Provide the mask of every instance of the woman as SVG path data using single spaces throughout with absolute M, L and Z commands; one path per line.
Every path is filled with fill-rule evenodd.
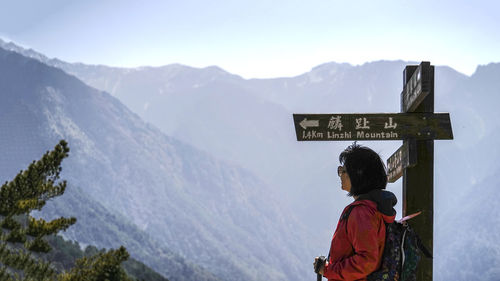
M 384 164 L 378 154 L 369 148 L 354 144 L 345 149 L 340 155 L 339 160 L 342 165 L 338 167 L 338 175 L 341 179 L 341 188 L 348 192 L 348 196 L 352 196 L 356 200 L 345 208 L 339 221 L 332 239 L 329 257 L 324 264 L 319 266 L 319 273 L 329 280 L 365 280 L 368 275 L 380 267 L 382 254 L 384 249 L 386 228 L 384 224 L 394 222 L 396 212 L 392 207 L 398 202 L 394 194 L 384 190 L 387 183 L 387 176 Z M 315 268 L 319 258 L 315 259 Z

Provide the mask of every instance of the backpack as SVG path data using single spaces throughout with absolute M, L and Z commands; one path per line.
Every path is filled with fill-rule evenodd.
M 421 212 L 407 216 L 399 221 L 395 221 L 386 225 L 386 234 L 385 245 L 380 268 L 367 276 L 367 281 L 384 281 L 388 280 L 401 281 L 415 281 L 417 268 L 422 252 L 428 259 L 433 257 L 422 243 L 418 235 L 408 224 L 407 220 L 412 218 L 420 214 Z M 347 220 L 352 210 L 356 205 L 349 208 L 340 220 L 346 219 L 346 232 L 347 230 Z

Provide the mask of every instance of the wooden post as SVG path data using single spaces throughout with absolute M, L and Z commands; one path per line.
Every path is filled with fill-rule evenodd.
M 417 164 L 404 170 L 403 177 L 403 217 L 422 210 L 422 214 L 413 219 L 411 224 L 421 238 L 423 243 L 433 255 L 433 216 L 434 212 L 433 205 L 433 177 L 434 155 L 434 140 L 417 140 Z M 429 93 L 420 104 L 413 112 L 434 112 L 434 66 L 430 66 L 430 73 L 431 81 Z M 432 280 L 433 276 L 433 264 L 432 259 L 423 257 L 418 267 L 417 278 L 418 281 L 425 281 Z M 404 73 L 405 85 L 409 80 L 417 66 L 407 66 Z

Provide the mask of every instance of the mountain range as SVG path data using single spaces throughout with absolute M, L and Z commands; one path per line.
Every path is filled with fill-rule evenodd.
M 155 242 L 185 257 L 202 255 L 208 262 L 201 265 L 222 279 L 254 267 L 254 272 L 270 274 L 266 277 L 246 272 L 240 280 L 302 280 L 308 278 L 311 257 L 326 252 L 338 215 L 349 199 L 339 190 L 335 172 L 337 154 L 350 143 L 296 143 L 291 113 L 370 112 L 399 112 L 403 66 L 416 62 L 392 61 L 378 61 L 356 66 L 336 63 L 326 63 L 296 77 L 269 79 L 243 79 L 214 66 L 200 69 L 176 64 L 159 67 L 123 68 L 67 63 L 3 42 L 1 46 L 65 71 L 64 80 L 77 78 L 95 89 L 91 99 L 100 110 L 73 114 L 85 107 L 79 99 L 70 97 L 80 108 L 72 109 L 60 101 L 68 98 L 69 92 L 45 89 L 43 96 L 57 106 L 48 107 L 48 112 L 62 112 L 49 117 L 32 116 L 28 124 L 29 130 L 10 128 L 11 134 L 28 139 L 22 147 L 24 155 L 33 155 L 41 131 L 29 123 L 47 119 L 50 127 L 74 138 L 75 148 L 86 157 L 74 156 L 74 167 L 87 167 L 90 171 L 79 168 L 77 175 L 67 175 L 84 193 L 113 212 L 125 217 L 137 228 L 149 234 Z M 500 64 L 494 63 L 478 67 L 474 75 L 466 76 L 446 66 L 437 66 L 435 77 L 435 112 L 450 112 L 455 139 L 451 141 L 435 141 L 435 208 L 434 275 L 436 280 L 470 280 L 474 276 L 482 280 L 496 280 L 500 261 L 496 252 L 500 250 L 493 235 L 499 227 L 495 214 L 500 208 L 495 204 L 498 166 L 496 159 L 500 154 L 497 147 Z M 146 193 L 131 186 L 170 186 L 168 195 L 155 194 L 152 198 L 170 198 L 170 207 L 163 207 L 150 198 L 135 204 L 131 198 L 139 198 Z M 399 147 L 399 142 L 363 143 L 373 147 L 386 158 Z M 237 258 L 256 263 L 242 269 L 234 265 L 210 261 L 215 254 L 223 258 Z M 10 124 L 16 124 L 27 107 L 38 107 L 25 102 L 9 111 Z M 265 257 L 276 250 L 280 256 L 292 259 L 293 266 L 281 267 Z M 133 147 L 142 143 L 175 148 L 175 152 Z M 158 206 L 155 210 L 176 215 L 168 219 L 147 212 L 150 206 Z M 249 241 L 236 255 L 224 254 L 222 249 L 232 251 L 241 241 Z M 170 237 L 162 237 L 167 224 L 179 230 Z M 193 230 L 204 231 L 192 243 L 182 235 L 192 235 Z M 8 151 L 11 158 L 21 153 L 19 146 L 11 145 Z M 398 182 L 387 187 L 400 196 L 401 188 Z M 163 165 L 173 178 L 155 176 L 166 171 L 154 165 Z M 24 84 L 16 87 L 25 87 L 27 82 L 9 79 L 6 84 Z M 87 121 L 101 112 L 111 112 L 93 121 Z M 242 234 L 233 240 L 223 238 L 234 233 Z M 193 193 L 203 197 L 212 203 L 194 199 Z M 162 159 L 170 159 L 169 166 L 157 159 L 160 154 Z M 11 173 L 20 168 L 9 165 Z M 229 199 L 239 203 L 224 205 Z M 274 246 L 271 251 L 264 251 L 270 244 Z M 210 175 L 223 173 L 214 180 Z M 286 232 L 294 233 L 288 237 L 281 236 Z M 235 217 L 222 215 L 237 212 Z M 92 142 L 82 141 L 86 135 Z M 277 221 L 283 224 L 270 227 Z M 235 171 L 228 174 L 222 170 Z M 288 272 L 293 267 L 297 272 Z
M 146 123 L 107 93 L 93 89 L 59 69 L 3 49 L 0 53 L 2 103 L 0 110 L 0 129 L 5 133 L 0 140 L 2 151 L 2 178 L 7 179 L 61 139 L 67 139 L 71 149 L 71 155 L 64 165 L 63 177 L 72 185 L 75 192 L 62 197 L 65 207 L 52 211 L 56 216 L 63 210 L 73 209 L 77 217 L 90 224 L 76 224 L 69 236 L 85 243 L 108 247 L 123 243 L 132 254 L 171 280 L 216 280 L 210 275 L 222 280 L 232 280 L 234 275 L 246 280 L 263 280 L 300 279 L 304 271 L 301 267 L 304 246 L 292 248 L 292 244 L 305 239 L 301 238 L 302 231 L 293 232 L 291 228 L 300 229 L 300 224 L 287 214 L 272 190 L 251 173 L 237 166 L 228 164 L 164 134 Z M 182 275 L 167 266 L 169 262 L 174 264 L 179 261 L 207 269 L 213 274 L 191 274 L 194 269 L 186 270 Z M 100 213 L 101 220 L 92 220 L 101 209 L 117 216 Z M 103 229 L 121 227 L 113 236 Z M 98 223 L 108 217 L 113 218 L 107 225 L 101 227 Z M 102 208 L 77 202 L 89 202 L 89 200 L 99 203 Z M 275 260 L 282 260 L 281 264 L 275 265 Z

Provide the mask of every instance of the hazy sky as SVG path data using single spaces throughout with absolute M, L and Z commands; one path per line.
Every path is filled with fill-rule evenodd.
M 295 0 L 207 1 L 177 0 L 173 1 L 77 0 L 21 0 L 11 1 L 0 0 L 0 37 L 65 61 L 131 67 L 145 65 L 156 66 L 177 63 L 198 67 L 217 65 L 244 78 L 290 76 L 301 74 L 320 64 L 332 61 L 356 64 L 377 60 L 427 60 L 436 65 L 448 65 L 465 74 L 472 74 L 478 65 L 500 61 L 500 1 L 430 0 L 411 1 L 401 0 L 342 0 Z

